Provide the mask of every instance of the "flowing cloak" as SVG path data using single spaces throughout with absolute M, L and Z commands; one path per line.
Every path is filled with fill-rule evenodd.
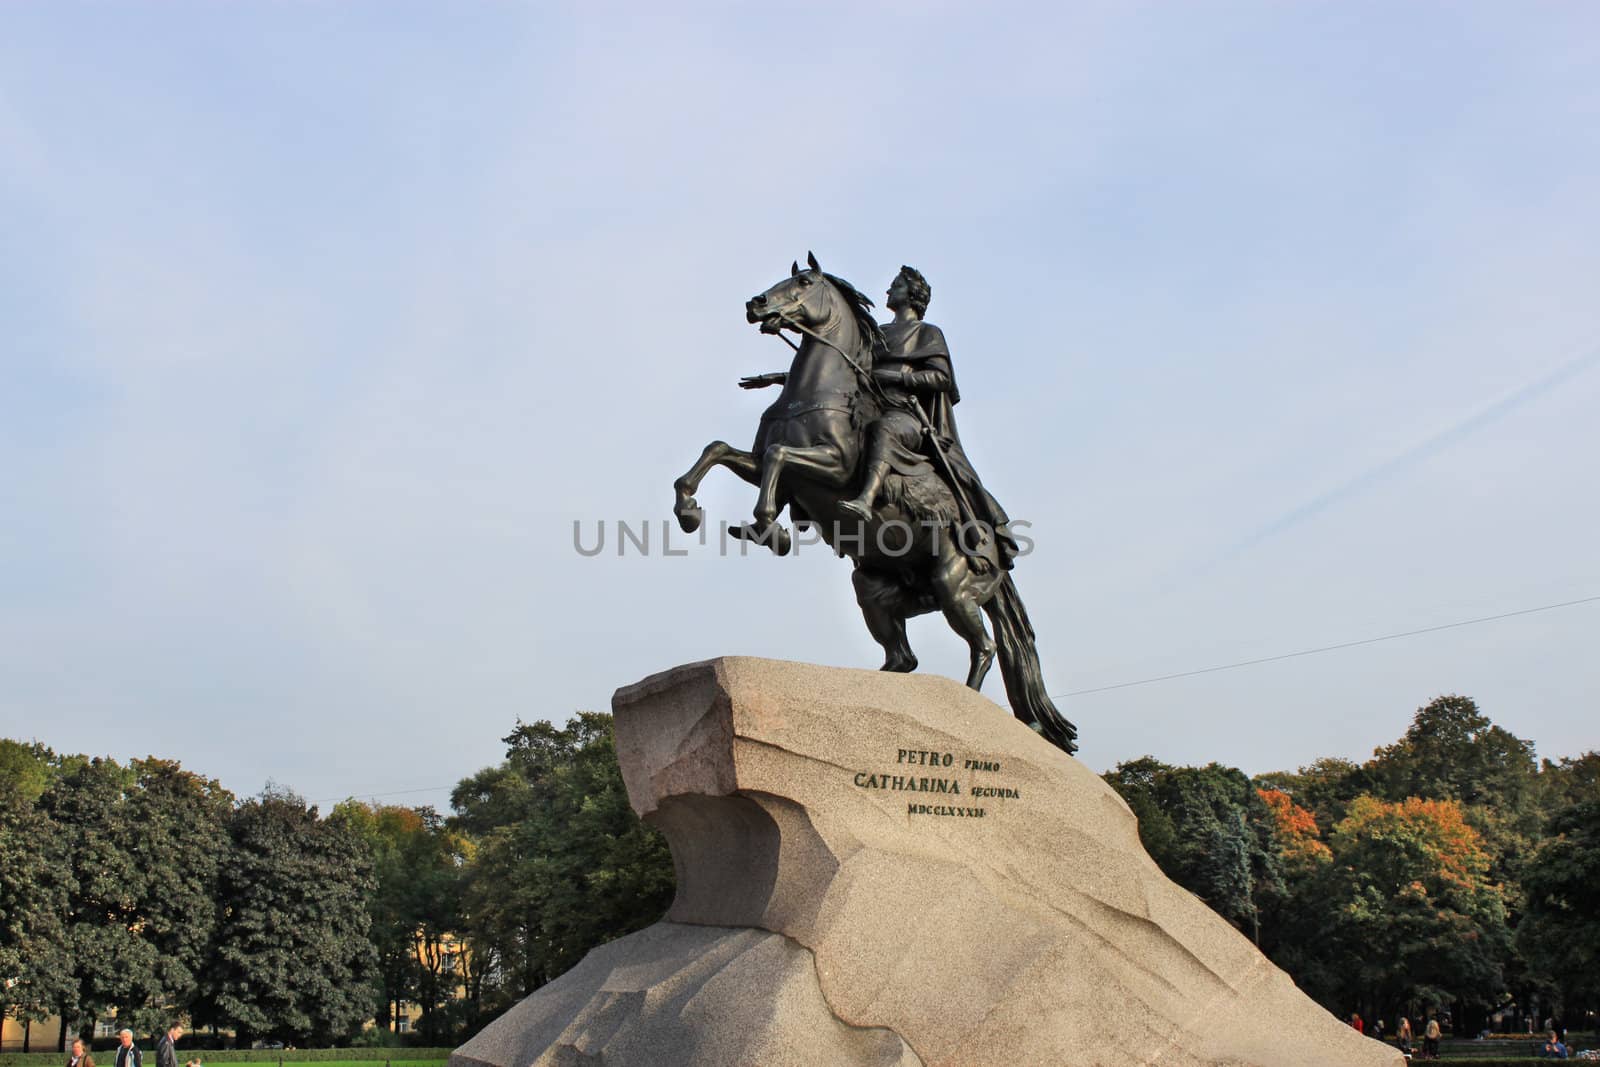
M 960 399 L 949 350 L 941 329 L 929 323 L 920 320 L 904 322 L 894 321 L 882 327 L 888 350 L 875 361 L 876 368 L 892 369 L 902 367 L 914 376 L 905 390 L 889 385 L 886 390 L 892 398 L 897 393 L 913 392 L 920 401 L 958 483 L 976 514 L 971 516 L 994 529 L 1001 544 L 1002 565 L 1008 569 L 1017 547 L 1006 528 L 1010 520 L 1003 508 L 981 482 L 964 451 L 953 416 L 953 407 Z M 895 471 L 912 476 L 934 468 L 919 454 L 915 463 L 902 449 L 891 449 L 888 457 Z M 941 376 L 948 385 L 942 388 L 934 382 Z M 917 453 L 928 446 L 918 441 Z

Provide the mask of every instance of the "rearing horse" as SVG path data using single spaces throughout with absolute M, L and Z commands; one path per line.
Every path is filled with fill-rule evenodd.
M 968 687 L 979 689 L 997 654 L 1014 714 L 1060 748 L 1074 752 L 1076 731 L 1051 703 L 1040 672 L 1032 628 L 1010 575 L 998 565 L 992 540 L 980 547 L 987 565 L 975 565 L 956 540 L 961 534 L 959 508 L 949 486 L 933 474 L 876 504 L 865 522 L 841 506 L 856 483 L 865 427 L 879 414 L 879 395 L 871 380 L 873 358 L 885 341 L 871 314 L 872 302 L 844 280 L 824 272 L 809 253 L 807 270 L 792 264 L 790 277 L 746 302 L 747 319 L 769 334 L 791 329 L 802 336 L 787 373 L 746 379 L 745 387 L 782 383 L 783 391 L 762 417 L 752 450 L 744 451 L 719 440 L 707 445 L 696 464 L 675 482 L 675 514 L 684 532 L 697 531 L 705 517 L 693 495 L 709 470 L 722 465 L 759 489 L 752 521 L 729 531 L 785 555 L 793 545 L 789 531 L 775 520 L 786 505 L 796 525 L 812 524 L 831 547 L 854 560 L 856 596 L 871 634 L 886 651 L 884 670 L 906 672 L 918 666 L 905 629 L 906 618 L 938 609 L 970 647 Z M 985 613 L 995 627 L 996 642 L 984 625 Z

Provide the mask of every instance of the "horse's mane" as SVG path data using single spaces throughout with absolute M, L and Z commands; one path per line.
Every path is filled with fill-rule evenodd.
M 880 327 L 872 315 L 873 301 L 844 279 L 826 272 L 821 272 L 824 277 L 835 286 L 846 301 L 857 323 L 858 331 L 867 350 L 874 360 L 887 353 L 887 343 Z

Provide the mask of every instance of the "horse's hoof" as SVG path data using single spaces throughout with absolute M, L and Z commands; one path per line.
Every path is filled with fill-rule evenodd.
M 693 498 L 689 498 L 685 503 L 681 504 L 674 509 L 680 527 L 684 533 L 695 533 L 701 526 L 704 519 L 704 512 Z
M 768 546 L 776 555 L 783 556 L 790 554 L 792 547 L 792 538 L 788 529 L 780 525 L 773 525 L 768 528 L 768 535 L 766 539 Z
M 886 672 L 901 673 L 909 673 L 915 671 L 918 665 L 918 659 L 913 655 L 902 656 L 889 659 L 879 670 Z

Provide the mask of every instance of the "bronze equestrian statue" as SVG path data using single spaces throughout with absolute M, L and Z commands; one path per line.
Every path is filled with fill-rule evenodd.
M 1013 714 L 1067 753 L 1076 751 L 1076 729 L 1052 704 L 1041 675 L 1032 626 L 1010 574 L 1017 551 L 1005 511 L 980 482 L 960 443 L 950 409 L 960 399 L 943 333 L 923 319 L 932 290 L 919 272 L 903 267 L 887 293 L 894 320 L 880 327 L 871 316 L 872 302 L 843 279 L 824 272 L 809 253 L 807 270 L 794 263 L 789 277 L 746 302 L 747 319 L 766 333 L 792 332 L 801 336 L 788 371 L 742 378 L 744 389 L 782 385 L 779 397 L 763 414 L 750 452 L 714 440 L 676 484 L 675 514 L 684 532 L 696 531 L 705 518 L 693 496 L 707 472 L 720 465 L 759 488 L 753 520 L 729 531 L 785 555 L 793 545 L 790 533 L 776 519 L 786 505 L 796 527 L 810 525 L 838 552 L 853 559 L 856 596 L 870 632 L 886 652 L 883 670 L 909 672 L 918 666 L 904 626 L 907 618 L 938 610 L 970 647 L 968 686 L 978 690 L 997 656 Z M 995 632 L 992 639 L 983 621 L 986 613 Z

